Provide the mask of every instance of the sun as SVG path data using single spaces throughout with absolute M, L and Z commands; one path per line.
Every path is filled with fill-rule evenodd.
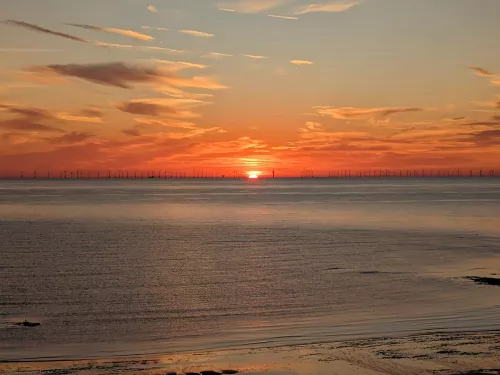
M 248 174 L 248 178 L 251 179 L 258 179 L 259 177 L 258 173 L 256 172 L 249 172 Z

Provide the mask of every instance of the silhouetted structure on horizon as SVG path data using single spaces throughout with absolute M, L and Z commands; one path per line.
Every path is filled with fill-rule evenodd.
M 105 171 L 84 171 L 79 169 L 75 171 L 68 170 L 54 171 L 35 171 L 26 173 L 22 171 L 16 172 L 0 172 L 0 179 L 40 179 L 63 180 L 69 179 L 73 180 L 92 179 L 140 179 L 151 178 L 168 180 L 185 179 L 248 179 L 247 173 L 240 169 L 234 169 L 232 174 L 220 174 L 202 169 L 193 169 L 192 175 L 185 172 L 161 170 L 143 171 L 114 170 L 109 169 Z M 278 178 L 329 179 L 374 178 L 378 179 L 385 178 L 491 178 L 500 177 L 500 169 L 457 169 L 400 169 L 396 170 L 382 169 L 360 170 L 341 169 L 328 172 L 317 173 L 311 169 L 302 170 L 299 175 L 282 175 Z M 275 168 L 268 174 L 259 177 L 277 179 Z

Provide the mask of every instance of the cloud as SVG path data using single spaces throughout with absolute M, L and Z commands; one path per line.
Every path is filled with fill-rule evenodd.
M 500 129 L 492 129 L 490 130 L 483 130 L 475 133 L 471 136 L 470 140 L 481 146 L 496 146 L 500 145 Z
M 190 78 L 178 78 L 170 82 L 169 82 L 172 86 L 181 87 L 202 88 L 200 89 L 217 90 L 226 89 L 230 87 L 224 85 L 220 83 L 212 77 L 200 76 L 195 76 Z
M 304 60 L 293 60 L 289 61 L 292 64 L 301 66 L 299 65 L 313 65 L 314 63 L 310 61 Z
M 142 29 L 149 30 L 167 31 L 171 30 L 170 29 L 161 27 L 155 27 L 145 26 L 141 26 Z
M 4 103 L 0 103 L 0 109 L 4 112 L 8 112 L 8 113 L 25 117 L 39 120 L 52 119 L 56 118 L 52 113 L 46 110 L 38 108 L 32 107 L 20 106 L 9 104 Z
M 130 49 L 146 51 L 163 51 L 168 53 L 172 53 L 181 54 L 186 52 L 188 51 L 183 50 L 169 49 L 169 48 L 154 46 L 146 46 L 132 45 L 128 45 L 112 43 L 108 43 L 96 41 L 91 44 L 93 44 L 100 47 L 112 48 L 125 49 Z
M 324 131 L 322 124 L 321 124 L 317 122 L 306 122 L 305 124 L 305 128 L 300 128 L 299 130 L 302 132 L 307 132 Z
M 103 32 L 116 34 L 133 38 L 145 41 L 149 41 L 154 39 L 152 36 L 130 30 L 111 28 L 96 26 L 81 24 L 75 24 L 67 23 L 66 25 L 90 30 Z
M 0 112 L 5 112 L 17 117 L 0 122 L 0 128 L 11 130 L 25 131 L 58 132 L 63 131 L 52 126 L 52 123 L 58 123 L 62 121 L 70 121 L 90 123 L 102 123 L 102 113 L 94 108 L 89 108 L 73 113 L 50 111 L 41 108 L 18 105 L 6 103 L 0 103 Z M 50 121 L 51 125 L 44 124 L 45 121 Z
M 227 2 L 219 5 L 219 10 L 231 12 L 246 13 L 258 13 L 270 9 L 276 8 L 281 6 L 290 2 L 290 0 L 236 0 L 238 1 Z
M 27 48 L 0 48 L 0 53 L 6 52 L 11 53 L 36 53 L 55 52 L 62 52 L 62 50 L 56 49 L 47 49 Z
M 152 59 L 151 61 L 161 64 L 171 65 L 176 69 L 174 70 L 179 70 L 188 68 L 203 69 L 209 68 L 209 66 L 207 65 L 188 62 L 180 61 L 174 61 L 158 59 Z
M 292 20 L 296 20 L 300 19 L 297 17 L 289 16 L 277 15 L 272 14 L 268 15 L 268 17 L 281 19 Z
M 59 144 L 73 144 L 82 142 L 89 139 L 90 138 L 95 136 L 94 134 L 82 132 L 71 132 L 61 136 L 52 138 L 46 138 L 46 140 L 50 142 L 48 143 Z
M 199 117 L 199 115 L 191 111 L 192 108 L 211 103 L 193 99 L 179 99 L 157 98 L 153 98 L 151 99 L 139 99 L 115 104 L 116 108 L 123 112 L 139 115 L 145 115 L 157 117 L 165 115 L 169 117 L 180 118 L 194 118 Z
M 190 78 L 177 77 L 172 71 L 152 66 L 145 66 L 131 65 L 121 62 L 110 62 L 112 63 L 80 64 L 52 65 L 31 67 L 27 71 L 44 75 L 51 75 L 76 78 L 97 84 L 126 89 L 130 89 L 133 84 L 145 84 L 168 85 L 176 87 L 191 87 L 204 88 L 212 90 L 227 88 L 210 77 L 201 77 L 197 76 Z
M 267 59 L 267 57 L 266 56 L 252 55 L 243 55 L 243 56 L 253 59 Z
M 182 33 L 194 36 L 201 37 L 212 37 L 215 35 L 213 34 L 207 33 L 195 30 L 179 30 L 180 33 Z
M 46 125 L 40 123 L 35 120 L 28 117 L 18 118 L 0 121 L 0 129 L 11 130 L 25 131 L 46 132 L 64 132 L 60 129 L 56 128 L 52 126 Z
M 153 103 L 149 103 L 138 101 L 127 102 L 119 103 L 115 106 L 121 111 L 133 114 L 155 116 L 159 116 L 167 114 L 176 114 L 178 113 L 176 109 L 165 105 L 161 105 Z
M 174 53 L 185 53 L 189 51 L 172 49 L 162 47 L 152 46 L 130 46 L 131 48 L 135 48 L 144 50 L 163 51 Z
M 334 3 L 315 4 L 311 4 L 304 7 L 295 12 L 297 15 L 318 12 L 334 12 L 334 13 L 347 11 L 360 3 L 356 2 L 332 2 Z
M 500 86 L 500 75 L 498 75 L 486 69 L 479 67 L 470 67 L 468 68 L 475 72 L 477 76 L 483 77 L 487 77 L 491 79 L 491 84 L 496 85 Z
M 49 125 L 43 124 L 44 121 L 51 120 L 57 120 L 57 117 L 49 111 L 38 108 L 14 105 L 7 103 L 0 103 L 0 111 L 15 115 L 16 117 L 6 120 L 0 121 L 0 129 L 20 131 L 51 132 L 63 132 L 61 130 Z
M 183 121 L 170 119 L 163 119 L 163 120 L 144 118 L 135 118 L 136 122 L 142 125 L 153 126 L 158 126 L 172 128 L 193 129 L 197 129 L 197 127 L 194 123 L 190 122 Z
M 71 35 L 72 34 L 63 33 L 44 28 L 36 25 L 21 21 L 8 20 L 4 23 L 25 28 L 32 31 L 38 32 L 61 37 L 67 39 L 83 43 L 85 43 L 105 48 L 132 49 L 146 51 L 162 51 L 170 53 L 184 53 L 187 51 L 171 49 L 163 47 L 155 46 L 151 46 L 129 45 L 125 44 L 109 43 L 98 41 L 86 39 Z
M 158 11 L 158 9 L 153 5 L 149 5 L 147 8 L 150 12 L 157 13 Z
M 351 120 L 369 119 L 375 117 L 386 117 L 401 113 L 417 112 L 425 110 L 423 108 L 403 107 L 372 108 L 339 107 L 339 108 L 324 106 L 314 107 L 319 115 L 328 116 L 336 119 Z
M 134 128 L 123 129 L 121 132 L 126 135 L 134 137 L 137 137 L 141 135 L 140 128 L 136 127 L 132 127 Z
M 499 127 L 500 125 L 500 115 L 493 115 L 490 120 L 486 121 L 472 121 L 467 123 L 461 124 L 464 126 L 471 126 L 473 127 L 478 126 L 495 127 Z M 499 109 L 500 107 L 500 102 L 499 104 Z
M 62 120 L 69 121 L 79 122 L 92 123 L 102 123 L 102 119 L 101 117 L 91 116 L 86 116 L 82 114 L 61 113 L 57 113 L 57 118 Z
M 97 108 L 84 108 L 86 109 L 82 109 L 79 113 L 82 115 L 92 117 L 103 117 L 103 114 L 101 110 Z
M 41 27 L 37 25 L 21 21 L 12 20 L 8 20 L 4 23 L 11 25 L 17 26 L 37 32 L 48 34 L 79 42 L 88 43 L 93 43 L 95 42 L 85 39 L 65 33 L 55 31 Z
M 479 67 L 470 67 L 468 68 L 475 72 L 478 76 L 487 77 L 492 77 L 496 75 L 493 73 L 483 68 Z
M 130 88 L 131 84 L 146 83 L 160 83 L 165 79 L 170 78 L 160 70 L 150 67 L 144 67 L 132 66 L 119 62 L 112 63 L 52 65 L 43 66 L 30 68 L 28 71 L 41 73 L 54 74 L 62 76 L 74 77 L 98 84 L 123 88 Z
M 163 86 L 163 87 L 156 88 L 156 91 L 161 94 L 176 98 L 191 99 L 196 99 L 212 97 L 213 95 L 214 94 L 204 93 L 197 93 L 187 92 L 176 87 L 167 86 Z
M 231 57 L 234 55 L 221 53 L 215 52 L 210 52 L 208 53 L 201 56 L 201 57 L 214 59 L 218 60 L 227 57 Z

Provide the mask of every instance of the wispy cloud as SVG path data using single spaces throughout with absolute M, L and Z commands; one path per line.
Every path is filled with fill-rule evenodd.
M 486 69 L 479 67 L 469 67 L 469 69 L 470 69 L 476 73 L 476 75 L 483 77 L 493 77 L 496 75 Z
M 130 47 L 144 50 L 159 51 L 164 51 L 166 52 L 180 54 L 188 52 L 189 51 L 183 50 L 179 50 L 166 48 L 162 47 L 152 46 L 130 46 Z
M 158 59 L 154 59 L 150 61 L 152 61 L 160 64 L 164 64 L 169 65 L 177 69 L 195 68 L 196 69 L 205 69 L 209 67 L 208 65 L 194 63 L 181 61 L 174 61 Z
M 201 116 L 191 110 L 202 105 L 210 104 L 211 103 L 193 99 L 182 99 L 160 98 L 153 98 L 149 99 L 139 99 L 115 104 L 116 108 L 124 112 L 139 115 L 144 115 L 156 117 L 160 116 L 164 116 L 178 118 L 194 118 Z
M 309 132 L 324 131 L 323 125 L 317 122 L 306 122 L 304 128 L 300 128 L 299 131 L 302 132 Z
M 231 57 L 234 55 L 229 54 L 214 52 L 210 52 L 201 56 L 201 57 L 214 59 L 218 60 L 227 57 Z
M 86 64 L 76 64 L 37 66 L 29 68 L 27 71 L 44 75 L 52 75 L 64 77 L 71 77 L 102 85 L 128 89 L 137 84 L 169 85 L 176 87 L 184 87 L 203 88 L 213 90 L 227 88 L 210 77 L 202 77 L 198 76 L 187 78 L 177 76 L 170 70 L 154 66 L 147 66 L 131 65 L 121 62 L 112 62 L 110 63 Z
M 94 109 L 86 109 L 73 113 L 59 112 L 30 106 L 7 103 L 0 103 L 0 110 L 15 117 L 0 121 L 0 129 L 21 132 L 38 132 L 61 133 L 65 131 L 52 125 L 57 124 L 61 124 L 65 121 L 86 122 L 101 122 L 102 117 L 102 113 Z
M 491 79 L 491 84 L 496 85 L 500 86 L 500 75 L 494 73 L 486 69 L 479 67 L 470 67 L 468 68 L 475 72 L 478 76 L 482 77 L 486 77 Z
M 150 12 L 157 13 L 158 11 L 158 9 L 153 5 L 149 5 L 147 8 Z
M 86 132 L 71 132 L 58 137 L 46 138 L 46 139 L 49 143 L 58 144 L 73 144 L 83 142 L 95 136 L 94 134 Z
M 297 20 L 300 18 L 291 16 L 287 16 L 271 14 L 269 15 L 268 16 L 268 17 L 281 19 L 292 20 Z
M 22 117 L 0 121 L 0 129 L 9 130 L 19 131 L 40 132 L 63 132 L 62 130 L 49 125 L 42 124 L 31 118 L 27 117 Z
M 101 123 L 103 115 L 100 110 L 93 108 L 85 108 L 76 112 L 64 112 L 50 111 L 45 109 L 23 105 L 4 103 L 0 103 L 0 112 L 6 112 L 15 115 L 21 116 L 39 122 L 45 120 L 59 120 L 92 123 Z
M 53 49 L 46 49 L 26 48 L 0 48 L 0 53 L 6 52 L 11 53 L 35 53 L 56 52 L 60 52 L 63 50 Z
M 74 24 L 68 23 L 65 25 L 81 28 L 90 30 L 103 32 L 116 34 L 129 37 L 140 40 L 149 41 L 154 39 L 152 36 L 134 31 L 130 30 L 114 28 L 110 28 L 90 25 L 80 24 Z
M 93 64 L 76 64 L 40 66 L 29 68 L 28 71 L 44 74 L 51 74 L 77 78 L 98 84 L 123 88 L 130 88 L 131 84 L 146 83 L 160 83 L 169 78 L 173 77 L 172 74 L 163 72 L 153 67 L 145 67 L 133 66 L 118 62 L 113 63 Z
M 349 120 L 358 120 L 369 119 L 375 117 L 386 117 L 401 113 L 418 112 L 423 111 L 423 108 L 407 107 L 395 107 L 373 108 L 338 107 L 318 106 L 314 108 L 318 114 L 331 117 L 336 119 Z
M 219 5 L 219 10 L 242 13 L 258 13 L 267 10 L 279 7 L 286 4 L 292 0 L 236 0 L 238 1 L 227 2 Z
M 306 60 L 291 60 L 290 63 L 296 65 L 313 65 L 314 63 L 310 61 Z
M 100 117 L 90 116 L 86 116 L 83 114 L 75 113 L 77 114 L 67 113 L 58 113 L 57 116 L 59 119 L 67 121 L 81 122 L 88 123 L 102 123 L 102 118 Z
M 215 35 L 213 34 L 212 34 L 195 30 L 179 30 L 180 33 L 182 33 L 194 36 L 201 37 L 212 37 Z
M 121 111 L 133 114 L 145 115 L 154 116 L 159 116 L 171 114 L 177 114 L 178 112 L 176 109 L 166 105 L 162 105 L 154 103 L 150 103 L 139 101 L 132 101 L 128 102 L 119 103 L 115 106 Z
M 11 25 L 17 26 L 37 32 L 61 37 L 67 39 L 79 42 L 86 43 L 90 43 L 94 44 L 93 41 L 78 37 L 73 35 L 52 30 L 33 24 L 22 21 L 8 20 L 4 23 Z
M 267 57 L 266 56 L 254 55 L 243 55 L 244 57 L 248 57 L 248 58 L 260 60 L 261 59 L 267 59 Z
M 101 47 L 110 48 L 125 49 L 129 49 L 145 51 L 159 51 L 169 53 L 171 53 L 180 54 L 188 52 L 184 50 L 169 49 L 169 48 L 154 46 L 145 46 L 131 45 L 117 44 L 101 42 L 95 42 L 92 44 L 94 44 Z
M 157 87 L 156 91 L 161 94 L 176 98 L 191 99 L 196 99 L 209 98 L 213 96 L 213 94 L 209 93 L 196 93 L 188 92 L 177 87 L 167 86 Z
M 40 26 L 21 21 L 8 20 L 4 22 L 7 24 L 12 25 L 24 28 L 33 31 L 50 35 L 57 36 L 67 39 L 83 43 L 91 44 L 96 46 L 109 48 L 128 49 L 132 49 L 146 51 L 162 51 L 170 53 L 183 53 L 187 51 L 171 49 L 163 47 L 155 46 L 142 46 L 122 44 L 113 43 L 109 43 L 98 41 L 81 38 L 73 35 L 56 31 L 41 27 Z
M 141 26 L 142 29 L 149 30 L 167 31 L 171 30 L 169 28 L 157 27 L 145 26 Z
M 311 4 L 301 8 L 296 11 L 295 14 L 304 14 L 318 12 L 329 12 L 334 13 L 343 12 L 349 10 L 360 3 L 352 1 L 350 2 L 338 2 L 319 4 Z
M 140 118 L 133 119 L 138 123 L 142 125 L 156 126 L 176 128 L 191 129 L 197 129 L 197 127 L 194 123 L 186 121 L 170 119 L 166 119 L 160 120 L 161 119 Z

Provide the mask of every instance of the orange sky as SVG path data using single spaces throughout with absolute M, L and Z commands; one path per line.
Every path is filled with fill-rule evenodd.
M 496 46 L 500 29 L 498 0 L 389 0 L 335 1 L 312 4 L 304 0 L 85 0 L 18 0 L 1 2 L 0 11 L 5 22 L 0 24 L 0 174 L 79 170 L 91 171 L 124 170 L 187 172 L 204 169 L 205 173 L 233 175 L 234 170 L 270 172 L 274 167 L 280 175 L 300 175 L 304 169 L 313 169 L 318 176 L 336 170 L 483 168 L 500 168 L 500 51 Z

